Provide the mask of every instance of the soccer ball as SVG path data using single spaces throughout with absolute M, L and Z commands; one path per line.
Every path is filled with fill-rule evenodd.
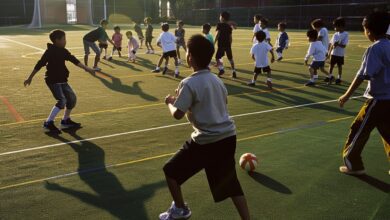
M 257 155 L 255 155 L 251 153 L 244 153 L 240 158 L 239 163 L 241 168 L 249 172 L 253 172 L 256 168 L 258 164 L 258 160 L 256 156 Z

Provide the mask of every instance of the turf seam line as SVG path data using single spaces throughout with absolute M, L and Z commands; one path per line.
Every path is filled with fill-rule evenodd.
M 17 111 L 14 107 L 8 100 L 6 97 L 2 96 L 0 96 L 0 98 L 4 104 L 8 109 L 9 113 L 15 118 L 16 122 L 23 122 L 24 120 L 24 119 Z
M 103 139 L 120 136 L 131 134 L 142 133 L 142 132 L 159 130 L 168 128 L 181 126 L 191 124 L 188 122 L 183 122 L 185 123 L 180 123 L 162 126 L 149 128 L 118 133 L 114 134 L 95 137 L 78 140 L 67 142 L 52 144 L 35 147 L 23 149 L 19 150 L 0 153 L 0 156 L 10 155 L 14 154 L 43 149 L 66 145 L 71 144 L 78 143 L 95 140 Z M 234 115 L 230 117 L 233 118 L 261 114 L 272 112 L 287 110 L 291 109 L 304 107 L 316 105 L 329 103 L 338 101 L 337 99 L 335 100 L 329 100 L 325 101 L 308 103 L 304 104 L 279 108 L 247 113 Z M 350 99 L 357 99 L 363 96 L 355 96 Z

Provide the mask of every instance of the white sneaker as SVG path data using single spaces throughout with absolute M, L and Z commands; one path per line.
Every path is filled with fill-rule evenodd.
M 363 175 L 365 174 L 365 170 L 364 169 L 362 170 L 351 170 L 346 167 L 346 166 L 340 166 L 339 169 L 340 172 L 345 174 L 352 175 Z
M 186 203 L 184 208 L 177 208 L 174 203 L 175 202 L 172 202 L 171 207 L 165 212 L 160 214 L 159 217 L 160 220 L 166 220 L 185 219 L 189 219 L 191 216 L 191 212 Z
M 150 54 L 154 54 L 155 53 L 153 49 L 152 51 L 151 49 Z

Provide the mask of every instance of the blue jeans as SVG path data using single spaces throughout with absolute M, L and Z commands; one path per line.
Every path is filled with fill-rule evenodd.
M 101 53 L 99 48 L 98 47 L 95 43 L 96 42 L 92 42 L 84 40 L 83 41 L 85 55 L 89 55 L 90 53 L 90 49 L 91 47 L 94 52 L 95 52 L 97 56 L 100 56 Z
M 54 84 L 47 83 L 47 85 L 52 93 L 57 102 L 57 103 L 54 105 L 60 109 L 64 109 L 65 107 L 68 109 L 72 109 L 76 106 L 77 98 L 74 92 L 68 83 L 52 83 Z

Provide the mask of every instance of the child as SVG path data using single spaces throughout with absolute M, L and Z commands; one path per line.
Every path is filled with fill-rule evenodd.
M 114 42 L 115 46 L 116 47 L 113 47 L 110 59 L 112 59 L 112 58 L 113 55 L 116 49 L 118 52 L 119 57 L 121 57 L 122 41 L 122 34 L 120 32 L 120 28 L 119 26 L 115 26 L 114 28 L 114 32 L 115 32 L 112 37 L 112 41 Z
M 66 39 L 65 32 L 61 30 L 53 30 L 49 36 L 53 44 L 48 43 L 48 48 L 37 63 L 34 68 L 28 79 L 24 81 L 24 86 L 28 86 L 30 85 L 35 74 L 45 65 L 47 69 L 45 76 L 46 85 L 48 86 L 57 102 L 52 109 L 48 119 L 44 122 L 43 127 L 46 131 L 58 134 L 62 132 L 54 125 L 54 119 L 61 109 L 65 109 L 64 115 L 61 121 L 61 128 L 74 128 L 79 127 L 82 125 L 71 120 L 70 115 L 72 110 L 76 104 L 76 96 L 69 84 L 67 82 L 69 71 L 65 65 L 65 61 L 69 61 L 94 75 L 94 70 L 84 65 L 65 48 L 66 44 Z
M 254 86 L 258 76 L 262 71 L 267 74 L 267 76 L 266 83 L 269 89 L 272 89 L 271 70 L 268 61 L 268 57 L 267 55 L 269 51 L 272 54 L 271 63 L 273 63 L 275 59 L 274 60 L 274 55 L 272 47 L 267 43 L 265 42 L 266 34 L 262 31 L 258 31 L 256 34 L 256 38 L 258 43 L 254 44 L 250 52 L 252 58 L 255 62 L 255 66 L 254 73 L 252 80 L 248 85 L 250 86 Z
M 282 53 L 284 49 L 288 49 L 289 43 L 289 38 L 286 32 L 285 31 L 286 27 L 286 23 L 282 22 L 281 22 L 279 23 L 278 24 L 278 29 L 279 33 L 276 42 L 276 47 L 277 57 L 277 61 L 281 61 L 283 59 L 282 54 Z
M 135 62 L 136 57 L 136 53 L 139 48 L 139 45 L 137 41 L 133 36 L 131 31 L 127 31 L 126 34 L 127 38 L 129 39 L 128 44 L 128 62 Z
M 386 31 L 388 27 L 390 19 L 389 13 L 380 11 L 376 11 L 365 17 L 362 23 L 366 37 L 373 43 L 366 51 L 363 57 L 361 67 L 358 71 L 356 76 L 345 94 L 341 96 L 338 100 L 341 108 L 347 102 L 354 92 L 361 84 L 364 80 L 368 80 L 368 85 L 364 96 L 368 99 L 362 107 L 351 126 L 349 135 L 343 149 L 343 159 L 344 165 L 339 167 L 340 172 L 352 175 L 361 175 L 365 174 L 364 166 L 361 157 L 361 153 L 373 129 L 377 128 L 382 138 L 386 154 L 390 162 L 390 119 L 389 115 L 390 103 L 390 41 L 386 39 Z
M 330 62 L 330 66 L 329 70 L 330 78 L 325 78 L 325 82 L 326 81 L 330 84 L 333 82 L 334 78 L 332 74 L 333 72 L 334 67 L 337 63 L 338 71 L 338 76 L 335 82 L 338 86 L 341 82 L 342 70 L 342 65 L 344 65 L 344 62 L 345 48 L 348 43 L 349 37 L 348 32 L 344 31 L 345 25 L 345 19 L 341 17 L 339 17 L 333 21 L 333 23 L 336 33 L 332 36 L 328 57 L 331 56 Z
M 272 47 L 270 35 L 269 31 L 267 27 L 268 23 L 268 19 L 264 18 L 263 18 L 261 19 L 260 20 L 260 25 L 261 31 L 262 31 L 266 34 L 266 38 L 265 41 L 268 42 L 271 46 Z
M 227 24 L 230 18 L 230 14 L 225 11 L 220 14 L 220 23 L 218 23 L 216 29 L 217 33 L 214 44 L 218 42 L 218 49 L 216 53 L 216 59 L 217 65 L 219 69 L 219 73 L 218 76 L 222 76 L 225 72 L 224 67 L 220 59 L 226 54 L 230 62 L 232 70 L 233 70 L 232 74 L 232 78 L 237 78 L 236 73 L 234 62 L 233 58 L 231 44 L 232 46 L 232 33 L 233 29 L 232 29 L 231 25 Z
M 206 38 L 207 39 L 212 43 L 212 44 L 214 48 L 214 38 L 212 34 L 210 34 L 211 26 L 209 23 L 205 23 L 207 24 L 203 24 L 202 27 L 202 32 Z
M 255 26 L 254 25 L 252 40 L 253 44 L 254 44 L 258 43 L 256 37 L 256 33 L 259 31 L 261 31 L 260 22 L 261 19 L 263 18 L 262 15 L 258 14 L 256 14 L 253 19 Z
M 108 57 L 107 56 L 107 52 L 108 44 L 106 40 L 103 40 L 99 41 L 99 44 L 100 54 L 103 54 L 103 50 L 104 52 L 103 58 L 105 61 Z
M 326 56 L 327 53 L 325 48 L 320 40 L 318 40 L 318 34 L 316 30 L 310 30 L 307 32 L 307 36 L 310 43 L 308 51 L 305 57 L 305 65 L 308 65 L 308 59 L 313 55 L 313 59 L 311 64 L 310 65 L 309 69 L 310 75 L 310 80 L 304 85 L 307 86 L 314 86 L 315 84 L 315 80 L 318 78 L 317 71 L 319 69 L 329 77 L 329 74 L 324 68 Z
M 145 25 L 146 23 L 145 40 L 145 44 L 147 48 L 147 50 L 146 54 L 154 54 L 154 48 L 153 48 L 151 43 L 153 38 L 153 28 L 151 24 L 152 18 L 148 17 L 144 19 Z
M 178 120 L 184 117 L 187 112 L 187 117 L 195 131 L 191 134 L 191 139 L 185 142 L 180 150 L 167 162 L 163 168 L 166 180 L 173 199 L 171 206 L 168 211 L 160 214 L 159 220 L 178 219 L 188 219 L 192 213 L 188 206 L 184 201 L 181 190 L 181 185 L 194 175 L 203 169 L 205 170 L 211 191 L 215 202 L 220 202 L 230 197 L 239 213 L 241 219 L 246 220 L 250 218 L 246 200 L 236 174 L 235 165 L 236 133 L 234 122 L 229 116 L 227 108 L 227 90 L 223 82 L 209 71 L 208 66 L 213 56 L 214 50 L 208 40 L 201 35 L 194 35 L 189 39 L 188 44 L 187 63 L 193 68 L 194 73 L 180 82 L 175 96 L 168 95 L 165 99 L 171 114 L 174 118 Z
M 177 21 L 177 26 L 178 26 L 176 30 L 175 29 L 176 45 L 176 49 L 179 62 L 179 64 L 181 63 L 180 48 L 180 47 L 184 47 L 183 48 L 186 53 L 187 50 L 185 42 L 185 29 L 183 28 L 184 24 L 184 22 L 182 21 Z
M 316 30 L 318 33 L 318 40 L 322 42 L 323 46 L 328 50 L 329 46 L 329 42 L 328 31 L 326 27 L 325 26 L 324 22 L 320 19 L 316 19 L 311 22 L 311 24 L 312 28 Z
M 166 60 L 164 69 L 162 73 L 163 75 L 167 72 L 168 68 L 167 67 L 169 59 L 169 57 L 173 57 L 175 61 L 175 67 L 176 67 L 174 76 L 176 79 L 179 75 L 179 67 L 178 60 L 176 52 L 176 46 L 175 41 L 176 43 L 176 38 L 172 33 L 168 32 L 169 30 L 169 24 L 164 22 L 161 26 L 163 33 L 161 33 L 157 41 L 157 45 L 163 49 L 163 54 L 160 58 L 157 65 L 156 69 L 151 72 L 157 73 L 160 72 L 160 67 L 162 63 L 163 59 L 165 59 Z
M 108 24 L 108 21 L 104 19 L 100 21 L 100 26 L 94 30 L 86 34 L 83 38 L 84 51 L 85 53 L 84 58 L 84 62 L 87 67 L 88 65 L 88 56 L 90 53 L 90 47 L 94 51 L 96 55 L 95 57 L 93 69 L 96 71 L 100 71 L 101 70 L 97 65 L 100 59 L 100 55 L 101 53 L 98 47 L 96 46 L 95 42 L 98 41 L 100 42 L 98 43 L 102 43 L 108 40 L 111 44 L 115 47 L 115 46 L 114 42 L 110 39 L 109 38 L 105 30 Z
M 137 34 L 140 42 L 140 47 L 138 48 L 142 49 L 143 41 L 144 41 L 144 37 L 141 26 L 140 26 L 138 22 L 136 22 L 134 26 L 134 30 Z

